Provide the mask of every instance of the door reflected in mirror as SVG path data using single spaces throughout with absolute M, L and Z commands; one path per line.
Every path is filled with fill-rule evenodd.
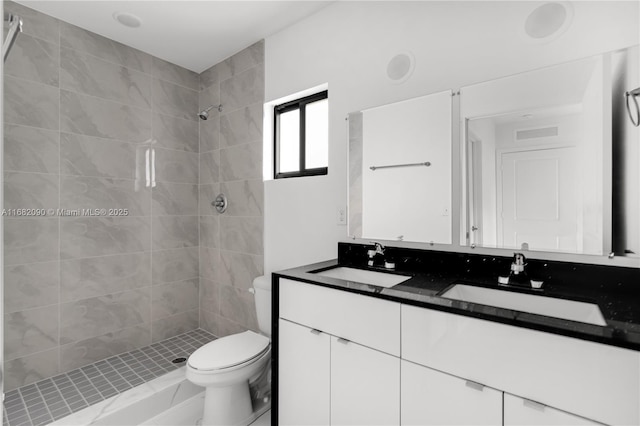
M 607 109 L 604 94 L 607 81 L 601 56 L 463 88 L 461 100 L 466 124 L 467 232 L 469 243 L 477 246 L 601 255 L 605 252 L 609 222 L 604 201 L 606 196 L 605 173 L 610 173 L 610 122 L 605 119 Z

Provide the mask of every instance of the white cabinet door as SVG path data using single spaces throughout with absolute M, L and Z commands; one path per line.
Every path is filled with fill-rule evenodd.
M 599 425 L 599 423 L 565 412 L 534 402 L 515 396 L 508 394 L 504 394 L 504 426 L 526 425 L 539 426 L 561 426 L 584 425 Z
M 378 351 L 341 339 L 331 336 L 331 425 L 398 425 L 400 420 L 400 359 Z
M 401 365 L 401 425 L 408 425 L 502 425 L 502 392 L 437 371 L 402 360 Z
M 330 336 L 312 329 L 280 319 L 279 324 L 279 346 L 278 399 L 279 425 L 330 425 L 330 411 L 329 407 L 330 395 Z

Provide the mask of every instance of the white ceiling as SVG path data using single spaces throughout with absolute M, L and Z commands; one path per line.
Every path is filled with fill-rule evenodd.
M 157 0 L 127 1 L 83 0 L 16 0 L 21 4 L 145 52 L 199 73 L 250 45 L 293 24 L 327 6 L 333 1 L 250 1 L 184 0 L 162 1 Z M 115 12 L 126 12 L 134 14 L 142 20 L 140 28 L 127 28 L 112 18 Z

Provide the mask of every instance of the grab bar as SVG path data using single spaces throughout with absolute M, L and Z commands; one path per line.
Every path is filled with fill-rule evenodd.
M 373 171 L 379 169 L 394 168 L 407 167 L 424 166 L 428 167 L 432 164 L 429 162 L 419 162 L 421 163 L 416 163 L 400 164 L 396 165 L 376 166 L 370 166 L 369 168 Z
M 636 127 L 640 126 L 640 106 L 638 103 L 637 97 L 640 96 L 640 87 L 630 91 L 625 92 L 626 106 L 627 112 L 632 123 Z M 635 119 L 631 109 L 630 103 L 629 101 L 631 97 L 635 105 Z

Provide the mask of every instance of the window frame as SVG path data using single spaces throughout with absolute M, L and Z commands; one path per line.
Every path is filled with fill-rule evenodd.
M 316 168 L 306 168 L 306 105 L 326 99 L 328 99 L 328 89 L 320 92 L 301 98 L 278 105 L 274 106 L 274 136 L 273 140 L 274 158 L 273 167 L 274 179 L 278 179 L 298 177 L 328 175 L 328 166 Z M 279 172 L 280 145 L 279 132 L 279 118 L 282 113 L 293 111 L 294 110 L 299 110 L 299 170 L 291 172 Z

